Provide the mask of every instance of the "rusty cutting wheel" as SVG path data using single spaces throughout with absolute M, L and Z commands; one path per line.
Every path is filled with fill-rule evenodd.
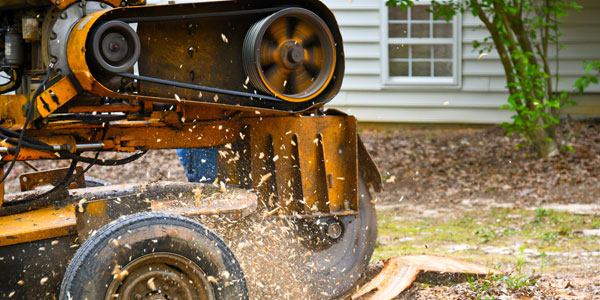
M 308 101 L 316 97 L 327 87 L 333 76 L 336 63 L 335 43 L 332 35 L 324 21 L 315 14 L 308 10 L 300 8 L 288 8 L 277 12 L 259 21 L 250 28 L 244 42 L 243 53 L 244 68 L 253 86 L 265 93 L 269 93 L 290 102 L 301 102 Z
M 216 299 L 208 280 L 201 268 L 192 261 L 183 256 L 172 253 L 152 253 L 139 258 L 128 264 L 121 272 L 129 275 L 122 280 L 117 275 L 108 288 L 107 299 L 156 300 L 172 300 L 176 299 L 183 300 L 189 299 L 208 300 L 212 300 Z

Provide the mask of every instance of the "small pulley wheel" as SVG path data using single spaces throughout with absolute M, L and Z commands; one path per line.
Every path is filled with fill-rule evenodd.
M 263 92 L 268 93 L 290 102 L 304 102 L 314 99 L 327 87 L 333 76 L 336 63 L 336 51 L 333 35 L 323 20 L 313 12 L 300 8 L 288 8 L 279 11 L 254 24 L 247 33 L 243 48 L 243 62 L 245 71 L 253 86 Z
M 136 32 L 127 23 L 120 21 L 109 21 L 96 28 L 91 34 L 91 45 L 87 45 L 90 52 L 90 58 L 95 65 L 106 71 L 113 73 L 127 72 L 135 65 L 140 55 L 141 44 Z

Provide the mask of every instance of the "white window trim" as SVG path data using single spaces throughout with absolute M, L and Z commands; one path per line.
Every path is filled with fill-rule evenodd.
M 381 31 L 382 36 L 381 49 L 382 52 L 381 63 L 382 72 L 381 77 L 383 84 L 383 88 L 387 90 L 417 90 L 425 88 L 429 89 L 452 90 L 460 89 L 462 82 L 462 18 L 460 12 L 454 17 L 453 30 L 454 37 L 445 40 L 439 39 L 429 39 L 425 38 L 418 41 L 411 40 L 411 44 L 433 44 L 451 41 L 453 45 L 453 76 L 449 78 L 421 77 L 408 77 L 404 78 L 398 77 L 393 77 L 389 75 L 389 46 L 390 41 L 401 43 L 406 42 L 410 39 L 404 38 L 388 38 L 389 30 L 388 8 L 385 4 L 385 1 L 380 1 L 381 5 L 380 13 L 382 22 Z M 431 2 L 422 0 L 416 4 L 428 4 Z

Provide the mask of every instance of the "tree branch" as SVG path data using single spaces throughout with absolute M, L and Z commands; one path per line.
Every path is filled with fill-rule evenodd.
M 528 35 L 525 29 L 522 21 L 520 17 L 508 14 L 501 10 L 504 15 L 509 22 L 507 25 L 511 28 L 520 44 L 526 52 L 531 53 L 527 55 L 530 60 L 532 64 L 538 65 L 537 60 L 534 54 L 534 49 L 531 40 Z
M 494 9 L 496 16 L 494 19 L 493 24 L 496 25 L 496 30 L 498 31 L 497 25 L 501 23 L 504 28 L 506 32 L 504 35 L 499 35 L 500 37 L 504 36 L 506 40 L 505 44 L 510 52 L 510 59 L 512 60 L 513 68 L 519 76 L 522 83 L 521 86 L 523 87 L 527 86 L 524 80 L 530 80 L 523 70 L 516 66 L 524 65 L 523 58 L 519 57 L 517 58 L 515 54 L 519 52 L 517 48 L 518 43 L 515 39 L 515 35 L 511 26 L 510 26 L 507 14 L 504 12 L 502 4 L 499 0 L 494 0 Z M 535 99 L 534 90 L 524 91 L 523 96 L 530 98 L 525 100 L 525 104 L 529 110 L 535 110 L 536 108 L 532 100 Z
M 510 93 L 514 95 L 517 91 L 513 84 L 517 82 L 512 72 L 513 70 L 513 66 L 509 55 L 495 26 L 489 19 L 482 8 L 478 0 L 472 0 L 472 3 L 477 12 L 478 16 L 485 25 L 490 33 L 500 57 L 504 69 L 508 84 Z
M 550 12 L 550 0 L 545 0 L 545 10 L 542 11 L 545 15 L 545 20 L 546 26 L 543 26 L 541 39 L 542 41 L 542 48 L 538 47 L 538 51 L 541 58 L 543 62 L 544 67 L 544 71 L 548 74 L 547 82 L 547 91 L 548 99 L 551 99 L 553 91 L 552 84 L 552 78 L 550 75 L 550 68 L 547 57 L 548 57 L 549 37 L 550 39 L 549 32 L 549 25 L 551 21 Z

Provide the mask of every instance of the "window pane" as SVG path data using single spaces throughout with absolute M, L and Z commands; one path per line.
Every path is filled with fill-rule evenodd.
M 434 50 L 434 58 L 452 58 L 452 45 L 435 45 L 433 46 Z
M 389 57 L 392 58 L 408 58 L 408 52 L 409 46 L 403 45 L 389 45 Z
M 403 43 L 388 44 L 389 56 L 389 77 L 416 77 L 424 82 L 431 81 L 435 77 L 446 78 L 454 76 L 455 63 L 454 42 L 450 41 L 454 38 L 454 20 L 448 23 L 442 20 L 434 22 L 432 14 L 428 11 L 432 6 L 422 4 L 413 6 L 406 12 L 399 8 L 388 8 L 389 21 L 388 26 L 388 38 Z M 422 44 L 431 39 L 432 44 Z
M 413 45 L 412 48 L 412 58 L 431 58 L 431 46 L 429 45 Z
M 393 8 L 390 7 L 389 10 L 389 20 L 406 20 L 408 19 L 407 15 L 407 11 L 405 11 L 399 7 Z
M 426 38 L 430 37 L 430 24 L 411 24 L 411 37 L 424 37 Z
M 434 76 L 438 77 L 443 76 L 452 76 L 452 63 L 450 62 L 435 62 L 434 65 Z
M 408 76 L 408 62 L 390 62 L 390 76 Z
M 427 10 L 429 9 L 429 6 L 419 5 L 414 5 L 411 9 L 411 20 L 430 20 L 430 14 Z
M 398 38 L 406 38 L 407 36 L 407 24 L 389 24 L 389 37 Z
M 412 76 L 431 76 L 431 63 L 429 62 L 413 62 L 412 65 Z
M 441 37 L 443 38 L 452 37 L 453 33 L 453 26 L 450 22 L 445 24 L 433 24 L 434 28 L 433 37 Z

